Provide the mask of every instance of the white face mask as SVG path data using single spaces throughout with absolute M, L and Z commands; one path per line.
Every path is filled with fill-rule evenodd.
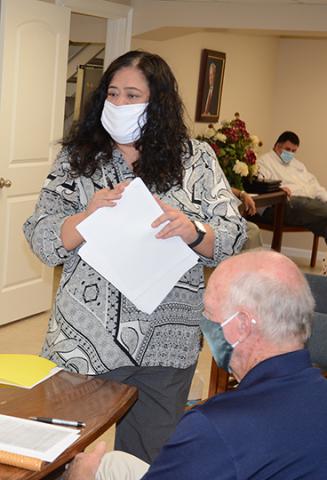
M 132 143 L 139 139 L 141 135 L 141 128 L 146 124 L 147 116 L 145 111 L 149 103 L 131 104 L 117 106 L 106 100 L 102 111 L 101 122 L 106 131 L 107 131 L 116 143 L 121 144 L 127 144 Z

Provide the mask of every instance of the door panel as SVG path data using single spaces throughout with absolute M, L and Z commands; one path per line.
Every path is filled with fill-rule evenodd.
M 47 174 L 58 150 L 57 141 L 62 137 L 69 33 L 70 11 L 65 8 L 35 0 L 1 0 L 0 46 L 0 177 L 11 181 L 11 186 L 0 188 L 0 325 L 49 309 L 51 304 L 53 270 L 41 264 L 30 250 L 22 232 L 22 224 L 32 212 L 43 181 Z

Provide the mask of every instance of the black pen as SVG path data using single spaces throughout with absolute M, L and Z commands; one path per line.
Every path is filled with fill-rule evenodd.
M 84 427 L 87 425 L 83 422 L 79 421 L 73 421 L 60 419 L 44 417 L 29 417 L 29 419 L 36 421 L 63 426 L 78 427 Z

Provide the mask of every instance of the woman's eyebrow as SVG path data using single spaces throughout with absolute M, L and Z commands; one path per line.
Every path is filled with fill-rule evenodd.
M 130 86 L 130 87 L 128 86 L 123 88 L 125 89 L 123 90 L 131 90 L 135 91 L 142 92 L 142 90 L 136 87 Z
M 134 86 L 126 86 L 128 87 L 124 87 L 123 90 L 131 90 L 135 91 L 142 92 L 142 90 Z M 119 89 L 118 87 L 114 85 L 110 85 L 108 88 L 108 90 L 113 89 Z

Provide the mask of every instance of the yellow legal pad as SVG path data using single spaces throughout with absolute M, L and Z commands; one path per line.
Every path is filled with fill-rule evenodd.
M 36 355 L 20 354 L 0 354 L 0 384 L 15 386 L 29 389 L 45 380 L 61 370 L 55 363 L 45 358 Z

